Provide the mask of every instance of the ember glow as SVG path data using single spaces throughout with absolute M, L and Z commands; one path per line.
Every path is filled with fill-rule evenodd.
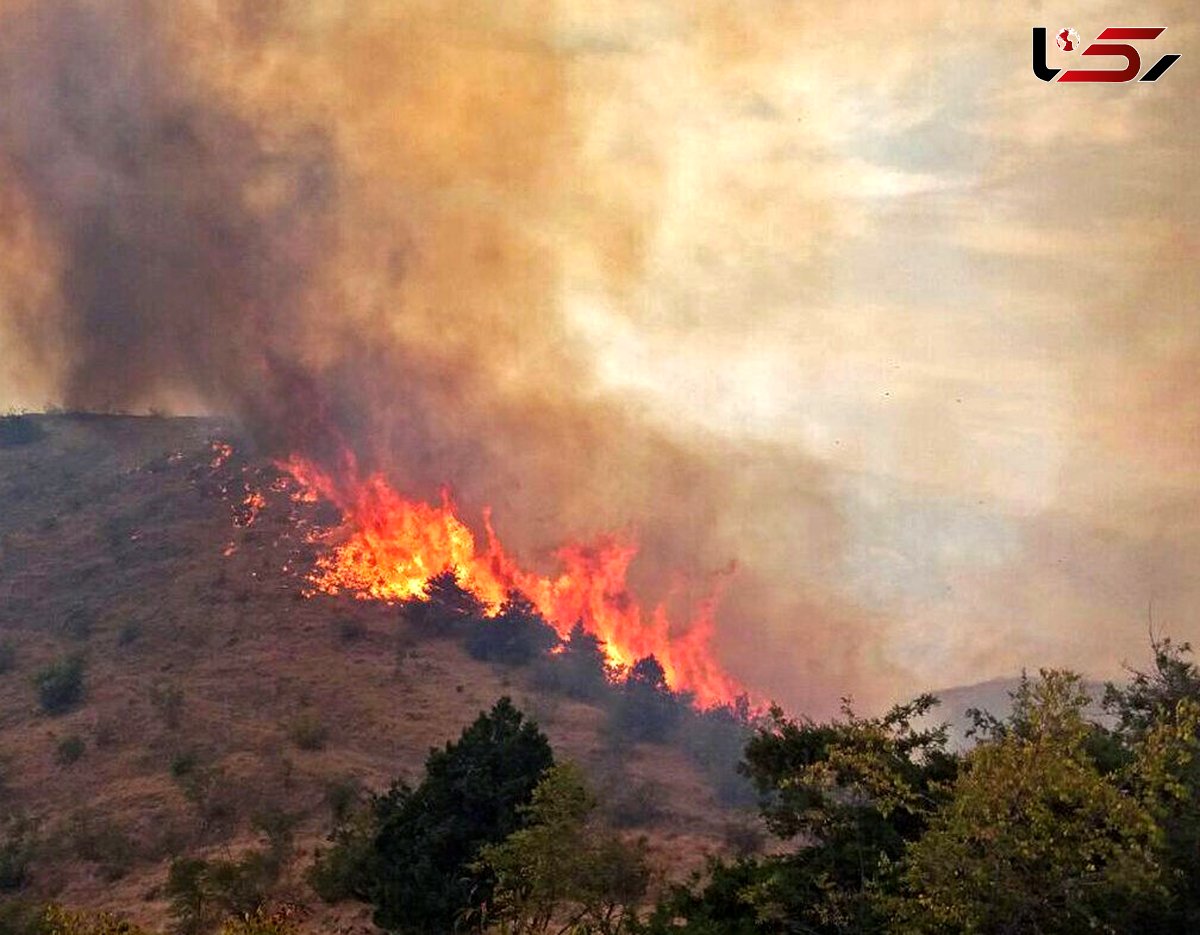
M 485 512 L 483 543 L 460 517 L 448 492 L 444 492 L 440 506 L 404 498 L 379 474 L 361 477 L 351 457 L 346 458 L 345 480 L 336 479 L 302 458 L 294 457 L 282 467 L 295 478 L 304 499 L 323 498 L 342 510 L 343 526 L 336 532 L 341 541 L 319 558 L 309 580 L 316 591 L 384 601 L 425 600 L 428 580 L 448 570 L 453 572 L 460 586 L 481 600 L 490 616 L 497 613 L 510 590 L 523 592 L 564 639 L 576 622 L 603 642 L 611 665 L 624 668 L 651 654 L 661 663 L 671 688 L 693 694 L 698 705 L 708 707 L 734 701 L 745 690 L 721 668 L 713 653 L 715 595 L 702 602 L 684 627 L 673 626 L 663 602 L 646 611 L 630 591 L 627 580 L 629 567 L 638 551 L 636 543 L 609 535 L 591 543 L 567 543 L 556 552 L 562 570 L 553 578 L 523 569 L 501 544 Z

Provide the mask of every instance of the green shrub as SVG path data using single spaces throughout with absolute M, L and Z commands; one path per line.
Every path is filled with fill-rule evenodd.
M 363 790 L 359 781 L 353 777 L 345 778 L 332 780 L 326 785 L 325 794 L 325 801 L 330 810 L 334 823 L 339 823 L 347 819 L 357 806 L 363 801 Z
M 194 774 L 200 763 L 200 758 L 198 753 L 192 750 L 178 752 L 172 756 L 169 768 L 172 776 L 178 780 L 182 780 Z
M 41 925 L 39 931 L 45 935 L 148 935 L 144 930 L 127 921 L 109 913 L 91 913 L 68 911 L 59 907 L 53 906 L 46 909 L 40 921 Z
M 264 911 L 272 887 L 278 878 L 278 868 L 265 854 L 256 851 L 247 853 L 237 860 L 205 860 L 194 858 L 180 858 L 172 862 L 164 889 L 175 930 L 182 935 L 196 935 L 210 930 L 223 919 L 251 917 Z
M 331 845 L 328 849 L 319 849 L 308 875 L 308 881 L 319 897 L 330 904 L 349 899 L 365 900 L 370 898 L 374 877 L 373 868 L 375 827 L 375 814 L 372 808 L 363 807 L 350 812 L 338 822 L 328 839 Z
M 533 680 L 539 688 L 563 694 L 578 700 L 602 701 L 614 688 L 610 679 L 610 671 L 602 642 L 584 629 L 582 623 L 576 623 L 558 652 L 543 655 L 536 663 Z
M 45 920 L 45 907 L 31 902 L 15 899 L 0 900 L 0 932 L 4 935 L 51 935 Z
M 10 640 L 0 641 L 0 675 L 7 673 L 15 668 L 17 659 L 17 655 L 15 646 Z
M 297 748 L 306 751 L 315 751 L 323 749 L 328 738 L 328 729 L 314 712 L 304 712 L 292 724 L 289 731 L 289 736 Z
M 425 600 L 413 599 L 403 604 L 405 618 L 418 627 L 439 635 L 453 634 L 463 626 L 472 624 L 483 619 L 484 606 L 474 595 L 462 588 L 453 572 L 447 571 L 433 577 L 425 583 Z
M 493 897 L 484 908 L 485 920 L 500 931 L 539 933 L 548 931 L 549 919 L 571 920 L 569 930 L 627 935 L 636 928 L 636 907 L 644 896 L 650 879 L 644 840 L 633 845 L 592 819 L 597 804 L 579 768 L 567 762 L 548 770 L 535 790 L 531 804 L 523 809 L 527 825 L 511 834 L 503 842 L 483 846 L 474 868 L 494 881 Z
M 253 816 L 251 821 L 253 828 L 266 838 L 267 846 L 266 855 L 272 863 L 276 874 L 286 864 L 291 854 L 295 828 L 299 822 L 300 815 L 272 806 L 262 810 Z
M 82 655 L 75 654 L 42 668 L 35 676 L 35 686 L 42 709 L 52 715 L 62 714 L 77 706 L 82 701 L 84 694 L 84 671 L 85 665 Z
M 124 830 L 111 820 L 86 809 L 75 813 L 67 828 L 65 836 L 74 857 L 98 865 L 99 874 L 104 881 L 111 882 L 123 878 L 132 866 L 137 855 L 136 843 Z
M 83 757 L 86 750 L 84 739 L 78 735 L 72 734 L 60 740 L 56 746 L 55 757 L 57 764 L 66 766 L 73 764 Z
M 544 772 L 554 764 L 548 739 L 504 697 L 488 712 L 481 714 L 456 741 L 429 753 L 424 780 L 415 788 L 398 781 L 385 795 L 374 797 L 369 808 L 355 810 L 331 835 L 332 849 L 320 854 L 308 878 L 323 899 L 368 898 L 375 904 L 375 924 L 389 931 L 411 934 L 451 931 L 463 915 L 485 902 L 490 894 L 490 881 L 472 868 L 482 845 L 497 843 L 525 824 L 523 809 Z

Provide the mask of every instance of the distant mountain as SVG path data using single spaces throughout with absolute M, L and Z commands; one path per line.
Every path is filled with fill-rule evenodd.
M 987 712 L 1002 720 L 1012 712 L 1011 694 L 1016 691 L 1020 683 L 1020 677 L 1002 677 L 964 686 L 956 686 L 934 691 L 940 702 L 927 719 L 931 723 L 945 723 L 949 725 L 951 742 L 954 747 L 960 749 L 972 744 L 967 732 L 973 723 L 967 712 L 973 708 Z M 1101 718 L 1103 713 L 1099 706 L 1106 683 L 1093 681 L 1084 683 L 1094 701 L 1093 716 Z

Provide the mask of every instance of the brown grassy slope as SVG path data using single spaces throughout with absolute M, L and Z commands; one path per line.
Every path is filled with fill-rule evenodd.
M 727 820 L 700 774 L 678 750 L 661 746 L 621 749 L 606 736 L 602 711 L 532 691 L 525 671 L 496 668 L 470 659 L 454 641 L 417 634 L 394 608 L 342 598 L 301 599 L 296 569 L 303 566 L 304 547 L 281 496 L 249 528 L 235 528 L 222 485 L 237 479 L 238 460 L 212 471 L 210 439 L 230 436 L 229 428 L 211 420 L 60 416 L 38 418 L 46 437 L 31 444 L 0 448 L 0 640 L 16 647 L 16 667 L 0 676 L 0 815 L 28 814 L 38 823 L 40 841 L 31 895 L 77 906 L 119 910 L 146 924 L 163 925 L 167 908 L 157 892 L 172 856 L 236 853 L 261 841 L 251 826 L 254 815 L 274 806 L 299 815 L 297 850 L 281 895 L 311 906 L 313 930 L 353 930 L 366 917 L 360 910 L 324 908 L 302 882 L 303 871 L 331 825 L 326 793 L 331 784 L 350 781 L 378 790 L 396 776 L 418 778 L 427 749 L 454 737 L 482 709 L 508 693 L 546 729 L 558 753 L 584 763 L 602 791 L 660 785 L 668 814 L 646 829 L 659 862 L 672 877 L 700 864 L 706 852 L 719 849 Z M 86 697 L 82 706 L 57 718 L 41 711 L 32 681 L 37 669 L 77 651 L 86 657 Z M 297 740 L 300 724 L 318 725 L 328 733 L 321 749 L 302 749 Z M 84 755 L 71 765 L 59 762 L 58 745 L 71 736 L 84 740 Z M 176 724 L 171 715 L 171 695 L 181 695 Z

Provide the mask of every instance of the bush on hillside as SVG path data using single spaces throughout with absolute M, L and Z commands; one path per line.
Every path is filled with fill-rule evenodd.
M 471 869 L 482 846 L 501 841 L 524 824 L 523 809 L 540 779 L 554 761 L 548 739 L 504 697 L 488 712 L 481 714 L 455 742 L 430 752 L 423 781 L 414 788 L 401 781 L 337 827 L 331 839 L 333 847 L 319 855 L 309 880 L 324 898 L 365 897 L 375 904 L 375 924 L 390 931 L 407 934 L 452 931 L 461 915 L 488 899 L 492 881 Z
M 615 738 L 622 742 L 665 742 L 675 729 L 689 706 L 689 699 L 673 693 L 667 683 L 665 673 L 660 663 L 651 655 L 636 662 L 626 674 L 610 710 L 609 727 Z
M 77 706 L 84 698 L 84 673 L 85 665 L 83 657 L 77 653 L 40 669 L 34 678 L 40 706 L 50 715 L 60 715 Z
M 558 635 L 542 618 L 528 599 L 514 590 L 508 596 L 499 613 L 494 618 L 478 620 L 468 632 L 465 645 L 469 654 L 476 659 L 510 665 L 523 665 L 544 654 L 559 643 Z

